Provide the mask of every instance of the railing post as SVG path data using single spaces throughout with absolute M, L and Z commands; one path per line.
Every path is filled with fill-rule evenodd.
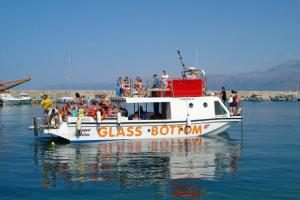
M 37 119 L 35 116 L 33 119 L 34 131 L 34 135 L 37 136 L 38 136 L 38 132 Z

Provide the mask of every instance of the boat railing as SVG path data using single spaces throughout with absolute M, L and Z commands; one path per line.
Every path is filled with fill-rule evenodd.
M 157 80 L 160 84 L 155 84 L 153 79 L 143 79 L 141 88 L 136 84 L 135 79 L 129 79 L 130 88 L 123 88 L 123 97 L 165 97 L 188 96 L 204 96 L 206 88 L 206 82 L 204 79 L 194 78 L 185 78 L 179 77 L 181 78 L 171 78 L 167 79 L 158 78 Z

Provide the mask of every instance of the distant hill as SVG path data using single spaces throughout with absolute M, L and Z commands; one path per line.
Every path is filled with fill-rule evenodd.
M 221 87 L 224 86 L 228 89 L 245 90 L 296 90 L 299 83 L 300 88 L 300 60 L 289 60 L 289 61 L 282 63 L 264 71 L 256 71 L 248 73 L 244 73 L 232 75 L 220 74 L 208 74 L 208 86 L 209 90 L 220 90 Z M 87 82 L 85 83 L 76 83 L 71 85 L 71 89 L 86 90 L 114 90 L 116 85 L 113 83 L 98 82 L 100 83 L 92 82 Z M 66 84 L 57 84 L 55 85 L 49 85 L 42 88 L 33 88 L 36 89 L 63 89 L 68 90 L 70 87 Z
M 74 89 L 81 90 L 114 90 L 115 88 L 115 84 L 109 83 L 104 83 L 98 82 L 100 83 L 79 83 L 73 84 L 70 86 L 66 84 L 61 84 L 51 85 L 41 88 L 36 88 L 39 89 L 45 89 L 45 88 L 53 90 L 67 90 L 71 88 L 73 91 Z
M 208 75 L 208 85 L 209 89 L 213 90 L 217 90 L 224 86 L 229 89 L 246 90 L 296 90 L 298 85 L 300 82 L 300 60 L 290 60 L 280 64 L 273 67 L 268 70 L 264 71 L 256 71 L 248 73 L 244 73 L 235 75 Z

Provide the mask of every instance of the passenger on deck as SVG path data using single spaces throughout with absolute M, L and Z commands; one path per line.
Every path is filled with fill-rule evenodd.
M 140 113 L 136 112 L 135 113 L 129 116 L 128 119 L 131 120 L 139 120 L 139 114 Z
M 222 90 L 220 94 L 221 99 L 224 104 L 226 103 L 227 99 L 225 87 L 223 86 L 221 90 Z
M 75 97 L 75 104 L 78 106 L 80 106 L 84 104 L 83 100 L 78 92 L 76 92 L 75 95 L 76 99 Z
M 122 77 L 119 77 L 117 81 L 116 94 L 117 97 L 119 97 L 123 96 L 123 87 L 122 86 L 123 82 Z
M 49 111 L 48 116 L 49 114 L 49 120 L 48 124 L 49 126 L 52 125 L 55 127 L 53 128 L 58 128 L 58 126 L 60 122 L 60 117 L 58 107 L 56 106 L 55 108 L 51 108 Z
M 85 115 L 85 110 L 83 105 L 79 107 L 78 112 L 78 117 L 84 117 Z
M 231 90 L 231 93 L 228 100 L 229 106 L 230 115 L 233 115 L 234 111 L 233 95 L 233 90 Z
M 119 108 L 119 109 L 121 113 L 121 116 L 128 117 L 128 110 L 126 108 L 122 107 Z
M 235 105 L 234 115 L 237 116 L 241 115 L 241 110 L 242 112 L 239 96 L 238 98 L 238 94 L 235 90 L 235 94 L 233 98 L 233 103 L 234 101 Z
M 231 90 L 231 93 L 229 101 L 230 113 L 232 115 L 236 115 L 240 114 L 239 111 L 240 105 L 240 101 L 238 97 L 237 92 L 233 90 Z
M 43 106 L 44 112 L 45 114 L 49 114 L 48 113 L 53 104 L 52 100 L 51 100 L 47 94 L 44 94 L 43 99 L 41 102 L 42 107 Z
M 76 107 L 72 107 L 71 114 L 72 117 L 78 117 L 78 111 Z
M 65 120 L 67 116 L 70 116 L 71 112 L 71 104 L 72 103 L 68 102 L 66 104 L 62 106 L 61 111 L 61 115 L 63 120 Z
M 144 90 L 142 80 L 140 77 L 137 77 L 135 83 L 135 89 L 137 93 L 138 96 L 140 97 L 144 95 L 144 91 L 142 90 Z
M 158 76 L 157 78 L 157 74 L 154 74 L 153 77 L 152 84 L 152 88 L 160 88 L 160 82 Z
M 152 83 L 152 88 L 154 89 L 162 87 L 161 86 L 159 78 L 158 79 L 157 74 L 154 74 L 153 76 Z M 154 97 L 158 97 L 159 95 L 158 96 L 158 91 L 152 91 L 152 92 L 151 96 Z
M 143 110 L 143 106 L 141 106 L 140 105 L 139 110 L 140 119 L 144 119 L 143 120 L 147 119 L 147 113 Z
M 123 94 L 125 97 L 129 97 L 130 95 L 130 82 L 128 77 L 127 78 L 127 75 L 123 81 Z
M 167 88 L 168 86 L 168 82 L 169 76 L 166 71 L 167 70 L 163 70 L 163 72 L 161 76 L 162 78 L 162 86 L 163 88 Z
M 119 110 L 115 105 L 114 107 L 111 103 L 106 110 L 107 116 L 108 117 L 113 118 L 117 117 L 117 112 L 118 114 Z
M 87 115 L 96 119 L 98 107 L 96 104 L 96 101 L 92 101 L 91 105 L 88 109 L 87 113 L 89 114 Z
M 104 93 L 100 101 L 100 104 L 104 107 L 108 107 L 111 103 L 110 99 L 108 98 L 107 94 Z

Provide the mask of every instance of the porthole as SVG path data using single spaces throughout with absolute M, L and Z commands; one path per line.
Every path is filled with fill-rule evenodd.
M 203 104 L 204 108 L 207 108 L 208 105 L 205 101 Z
M 193 103 L 189 103 L 189 108 L 193 108 Z

